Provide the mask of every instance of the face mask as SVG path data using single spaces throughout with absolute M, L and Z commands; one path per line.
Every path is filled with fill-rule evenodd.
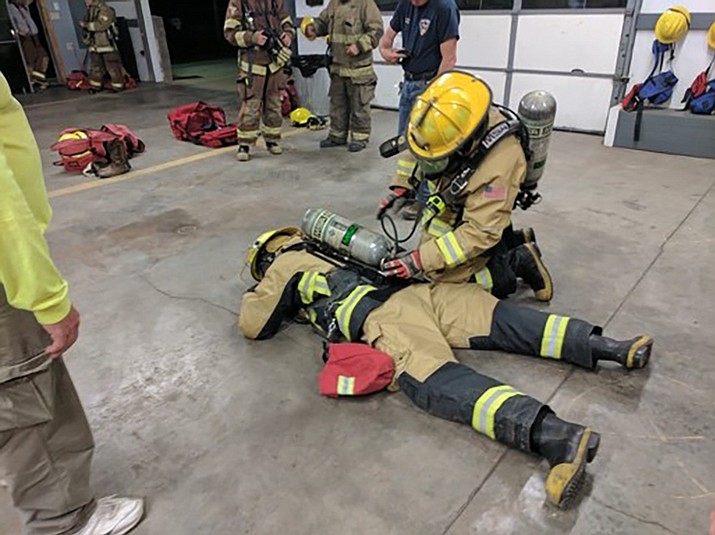
M 449 162 L 449 158 L 443 158 L 443 159 L 432 161 L 419 161 L 418 165 L 421 171 L 426 175 L 435 175 L 440 174 L 444 172 L 448 166 Z

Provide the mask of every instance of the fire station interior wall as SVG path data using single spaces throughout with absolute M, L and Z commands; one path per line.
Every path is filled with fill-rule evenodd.
M 66 72 L 81 69 L 87 50 L 81 43 L 81 31 L 77 22 L 85 17 L 86 8 L 83 0 L 49 0 L 47 4 L 54 32 L 65 67 Z M 163 76 L 159 65 L 159 72 L 150 72 L 147 56 L 147 52 L 142 38 L 142 31 L 146 32 L 151 46 L 152 40 L 156 46 L 155 57 L 158 57 L 158 45 L 154 36 L 153 26 L 147 31 L 145 21 L 139 21 L 138 13 L 134 0 L 113 0 L 108 2 L 115 10 L 118 16 L 126 18 L 130 25 L 129 30 L 131 37 L 141 81 L 163 81 Z M 151 21 L 148 2 L 142 13 Z M 147 0 L 141 0 L 144 4 Z

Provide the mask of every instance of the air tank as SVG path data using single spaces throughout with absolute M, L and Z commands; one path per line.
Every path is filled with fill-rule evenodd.
M 528 130 L 530 141 L 529 146 L 532 152 L 532 156 L 528 166 L 527 176 L 522 188 L 529 190 L 536 189 L 539 181 L 543 174 L 548 154 L 548 150 L 557 108 L 556 100 L 549 92 L 542 90 L 536 90 L 528 93 L 521 99 L 518 109 L 518 114 Z
M 348 256 L 365 264 L 376 267 L 380 267 L 382 261 L 390 255 L 391 246 L 386 237 L 369 230 L 334 213 L 324 209 L 309 209 L 304 215 L 302 229 L 305 234 L 313 239 L 325 244 L 344 255 Z

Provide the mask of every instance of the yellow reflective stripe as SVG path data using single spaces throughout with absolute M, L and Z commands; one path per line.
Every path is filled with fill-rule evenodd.
M 344 299 L 336 311 L 335 315 L 339 328 L 348 341 L 352 341 L 350 337 L 350 331 L 349 327 L 352 314 L 355 308 L 363 297 L 376 289 L 374 286 L 368 285 L 360 285 L 353 290 L 346 299 Z
M 259 134 L 259 130 L 249 130 L 251 131 L 245 130 L 237 129 L 237 139 L 245 141 L 255 141 Z
M 490 271 L 486 266 L 474 275 L 476 283 L 484 289 L 488 291 L 491 291 L 494 285 L 492 276 Z
M 121 89 L 125 88 L 123 83 L 113 83 L 115 82 L 111 83 L 112 88 Z
M 288 16 L 280 21 L 280 25 L 282 26 L 286 24 L 289 24 L 291 27 L 292 29 L 293 23 L 291 17 Z
M 509 399 L 516 396 L 525 394 L 517 391 L 512 387 L 508 385 L 500 385 L 489 389 L 482 394 L 478 399 L 473 408 L 472 427 L 477 431 L 487 435 L 491 439 L 495 439 L 495 416 L 500 407 Z
M 247 33 L 247 31 L 237 31 L 234 35 L 234 39 L 236 44 L 239 46 L 243 45 L 245 46 L 246 45 L 246 41 L 245 37 Z
M 553 314 L 550 314 L 547 320 L 542 337 L 540 355 L 544 357 L 549 357 L 557 359 L 561 359 L 564 340 L 566 331 L 570 318 Z
M 312 271 L 308 271 L 303 274 L 299 282 L 298 288 L 302 303 L 307 305 L 313 303 L 316 293 L 327 296 L 331 296 L 331 293 L 325 276 L 318 272 Z
M 465 253 L 458 242 L 453 232 L 449 232 L 436 240 L 438 246 L 448 266 L 452 267 L 466 262 L 467 260 Z
M 373 76 L 374 71 L 372 65 L 367 65 L 369 66 L 352 68 L 337 66 L 333 67 L 333 72 L 342 77 L 356 78 Z
M 241 21 L 236 19 L 230 18 L 229 18 L 225 20 L 224 27 L 224 31 L 226 30 L 230 30 L 243 27 Z
M 370 36 L 366 34 L 364 34 L 358 38 L 357 43 L 364 52 L 370 51 L 373 47 L 372 46 L 372 42 Z
M 92 46 L 91 48 L 91 52 L 100 53 L 106 53 L 115 52 L 115 48 L 112 46 Z
M 101 81 L 97 81 L 90 79 L 89 84 L 90 82 L 90 86 L 94 87 L 98 87 L 100 88 L 102 87 L 102 83 Z
M 416 161 L 400 159 L 397 162 L 397 174 L 403 176 L 410 177 L 412 174 L 416 166 Z
M 31 74 L 32 76 L 39 79 L 43 80 L 47 79 L 46 78 L 45 74 L 39 71 L 33 70 L 32 69 Z
M 263 133 L 272 136 L 280 136 L 282 132 L 282 127 L 270 127 L 263 125 L 261 129 Z
M 451 225 L 438 218 L 434 218 L 427 229 L 427 232 L 432 236 L 438 238 L 443 236 L 449 232 L 453 230 Z
M 352 138 L 357 141 L 366 141 L 370 138 L 370 134 L 356 132 L 352 132 Z
M 326 278 L 323 274 L 318 274 L 315 281 L 314 292 L 327 296 L 331 296 L 331 292 Z
M 351 377 L 339 375 L 338 377 L 337 392 L 340 395 L 354 395 L 355 385 L 355 377 Z
M 85 27 L 86 30 L 90 32 L 95 32 L 96 30 L 96 23 L 94 22 L 86 22 Z
M 268 71 L 266 66 L 253 64 L 252 69 L 248 62 L 242 60 L 240 63 L 240 68 L 243 72 L 248 73 L 252 71 L 253 74 L 261 76 L 266 76 Z

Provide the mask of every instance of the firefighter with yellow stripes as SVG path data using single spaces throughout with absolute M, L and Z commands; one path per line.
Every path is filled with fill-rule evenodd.
M 602 336 L 601 328 L 578 319 L 543 312 L 498 300 L 475 284 L 413 283 L 370 277 L 353 265 L 327 259 L 315 251 L 295 227 L 264 232 L 255 242 L 249 256 L 250 271 L 258 284 L 243 295 L 238 324 L 246 338 L 261 340 L 274 337 L 283 321 L 303 316 L 327 339 L 367 343 L 384 352 L 394 360 L 395 374 L 391 390 L 401 389 L 419 407 L 436 416 L 469 424 L 477 431 L 508 446 L 545 457 L 552 466 L 545 483 L 548 500 L 561 507 L 568 506 L 583 482 L 586 463 L 594 459 L 600 436 L 586 427 L 559 419 L 548 406 L 520 391 L 457 362 L 452 349 L 498 350 L 559 360 L 592 369 L 601 361 L 614 361 L 629 369 L 644 368 L 650 358 L 653 342 L 649 336 L 640 336 L 623 342 Z
M 527 170 L 525 153 L 518 135 L 522 126 L 518 118 L 508 110 L 492 106 L 491 91 L 484 81 L 468 73 L 452 71 L 441 75 L 418 97 L 410 115 L 404 141 L 418 161 L 418 171 L 412 180 L 399 180 L 392 185 L 390 194 L 381 203 L 378 218 L 399 198 L 414 193 L 421 208 L 422 237 L 419 248 L 386 263 L 384 269 L 390 275 L 408 278 L 422 273 L 433 281 L 452 282 L 475 282 L 501 299 L 517 290 L 517 278 L 523 279 L 533 290 L 538 301 L 551 301 L 553 294 L 553 282 L 536 245 L 533 230 L 514 231 L 511 224 L 512 212 Z
M 287 77 L 285 70 L 291 59 L 291 45 L 295 35 L 295 28 L 282 0 L 229 0 L 224 27 L 224 35 L 227 41 L 239 49 L 238 62 L 239 67 L 238 88 L 240 103 L 237 134 L 239 145 L 236 159 L 243 162 L 250 160 L 250 151 L 261 132 L 270 155 L 282 155 L 281 136 L 283 120 L 281 110 L 281 90 L 286 87 Z
M 89 46 L 90 58 L 90 73 L 89 80 L 91 92 L 101 91 L 103 87 L 103 77 L 108 73 L 111 78 L 111 88 L 116 92 L 122 91 L 124 87 L 124 70 L 116 43 L 117 35 L 115 10 L 107 4 L 105 0 L 84 0 L 88 10 L 86 20 L 80 21 L 80 25 L 84 32 L 84 43 Z
M 319 36 L 328 36 L 332 55 L 330 96 L 331 112 L 331 122 L 328 137 L 320 142 L 320 148 L 327 148 L 346 145 L 350 136 L 349 152 L 358 152 L 366 148 L 371 132 L 370 104 L 374 97 L 377 80 L 373 65 L 373 51 L 377 46 L 383 33 L 383 24 L 379 9 L 374 0 L 332 0 L 317 18 L 305 17 L 301 24 L 301 30 L 308 39 L 312 40 Z

